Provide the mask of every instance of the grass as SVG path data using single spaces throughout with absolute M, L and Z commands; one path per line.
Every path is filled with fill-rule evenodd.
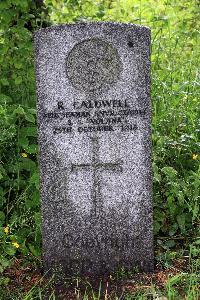
M 95 300 L 118 300 L 122 299 L 126 300 L 133 299 L 180 300 L 184 299 L 191 300 L 199 300 L 200 280 L 199 272 L 200 268 L 199 250 L 196 246 L 192 246 L 189 252 L 183 250 L 178 252 L 166 251 L 165 256 L 155 258 L 157 262 L 155 272 L 150 274 L 138 273 L 137 270 L 128 273 L 122 269 L 104 278 L 99 278 L 95 280 L 91 278 L 86 278 L 70 277 L 65 279 L 65 284 L 55 288 L 56 282 L 55 276 L 49 278 L 41 274 L 41 269 L 37 262 L 35 265 L 29 262 L 25 265 L 23 259 L 15 260 L 14 264 L 4 274 L 4 279 L 8 281 L 8 285 L 2 285 L 2 289 L 0 299 L 12 300 L 23 299 L 23 300 L 44 299 L 44 295 L 48 293 L 48 299 Z

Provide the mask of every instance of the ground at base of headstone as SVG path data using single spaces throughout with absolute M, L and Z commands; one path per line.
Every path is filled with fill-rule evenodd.
M 66 279 L 64 284 L 60 285 L 56 284 L 54 276 L 49 279 L 42 274 L 42 270 L 35 264 L 24 264 L 24 258 L 15 259 L 11 267 L 5 270 L 1 277 L 8 283 L 4 285 L 1 279 L 1 289 L 0 299 L 5 300 L 11 300 L 23 299 L 30 300 L 34 299 L 55 300 L 118 300 L 144 299 L 151 300 L 188 299 L 195 300 L 199 299 L 199 291 L 200 285 L 196 262 L 191 264 L 187 253 L 181 257 L 177 257 L 170 262 L 164 261 L 157 264 L 154 272 L 148 274 L 142 273 L 138 273 L 137 270 L 128 273 L 122 269 L 118 272 L 102 278 L 95 279 L 87 277 L 82 278 L 74 277 L 70 277 Z

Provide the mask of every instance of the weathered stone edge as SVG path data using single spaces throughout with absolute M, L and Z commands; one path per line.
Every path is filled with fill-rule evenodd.
M 123 27 L 126 28 L 128 27 L 138 29 L 143 29 L 149 31 L 150 34 L 151 29 L 147 26 L 136 24 L 130 23 L 112 22 L 107 21 L 105 22 L 91 21 L 89 22 L 81 22 L 65 24 L 58 25 L 54 25 L 46 28 L 42 28 L 34 32 L 33 35 L 36 36 L 40 34 L 41 33 L 47 33 L 53 31 L 57 31 L 68 28 L 73 27 L 84 27 L 92 25 L 96 25 L 106 26 L 104 25 L 113 26 L 117 26 L 123 28 Z

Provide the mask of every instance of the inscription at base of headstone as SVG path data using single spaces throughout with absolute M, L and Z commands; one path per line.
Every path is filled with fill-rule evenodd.
M 144 271 L 153 271 L 152 201 L 151 152 L 150 122 L 151 118 L 150 105 L 150 30 L 143 26 L 113 23 L 84 23 L 52 27 L 38 31 L 35 35 L 37 92 L 38 100 L 38 124 L 39 132 L 42 214 L 42 228 L 44 263 L 46 271 L 61 268 L 65 274 L 86 274 L 99 275 L 114 272 L 122 267 L 128 270 L 137 267 Z

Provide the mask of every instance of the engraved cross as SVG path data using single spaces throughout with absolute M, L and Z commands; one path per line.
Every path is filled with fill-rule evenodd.
M 75 172 L 82 169 L 87 170 L 92 170 L 93 174 L 92 176 L 93 180 L 92 193 L 91 197 L 93 202 L 93 208 L 92 210 L 94 214 L 94 216 L 97 216 L 97 211 L 100 211 L 102 204 L 100 186 L 100 177 L 99 170 L 109 170 L 118 172 L 122 172 L 123 168 L 122 167 L 123 163 L 121 160 L 114 162 L 104 163 L 99 160 L 99 142 L 97 137 L 93 137 L 92 140 L 92 162 L 90 163 L 76 164 L 72 164 L 71 167 L 71 172 Z

